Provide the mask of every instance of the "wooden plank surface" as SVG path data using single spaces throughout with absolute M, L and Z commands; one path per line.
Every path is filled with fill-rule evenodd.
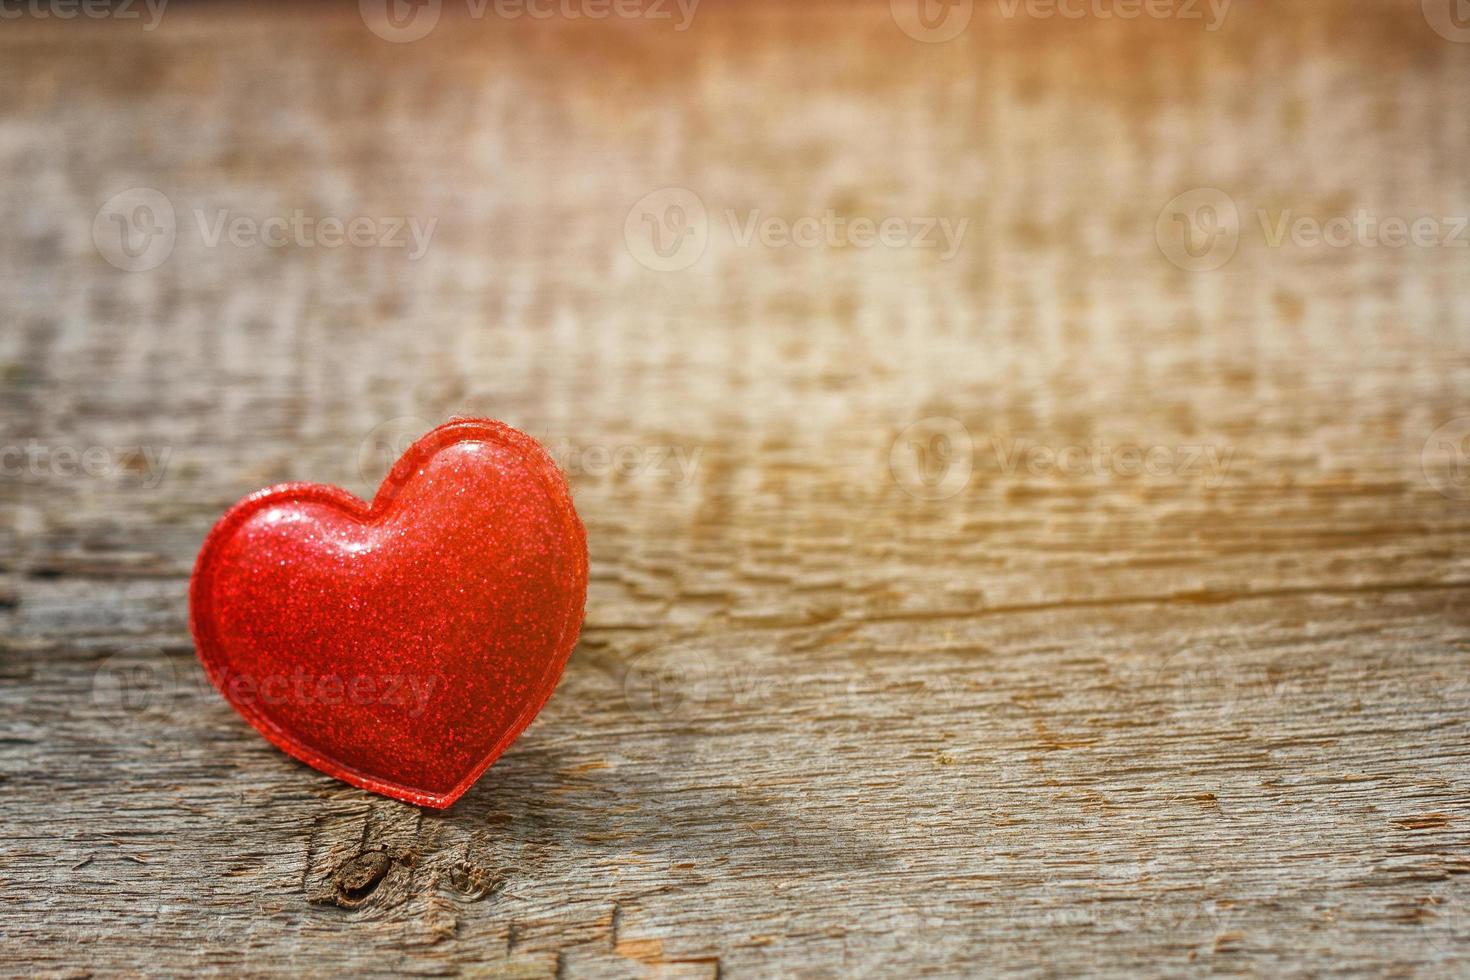
M 1470 210 L 1470 49 L 1420 0 L 1237 4 L 1215 31 L 1191 18 L 1048 18 L 983 3 L 953 41 L 915 40 L 887 4 L 705 3 L 691 21 L 445 16 L 425 39 L 401 44 L 376 37 L 352 7 L 169 7 L 162 22 L 21 20 L 0 25 L 0 398 L 0 816 L 0 958 L 13 973 L 169 972 L 665 976 L 1160 973 L 1463 975 L 1470 965 L 1470 508 L 1462 437 L 1470 431 L 1470 256 L 1454 227 Z M 425 812 L 340 785 L 271 749 L 207 687 L 187 636 L 185 584 L 202 536 L 243 493 L 288 478 L 333 482 L 365 495 L 413 435 L 461 412 L 502 418 L 544 439 L 567 465 L 591 542 L 587 627 L 561 687 L 535 725 L 454 809 Z M 435 221 L 426 249 L 258 243 L 248 230 L 294 216 Z M 1285 215 L 1437 221 L 1434 244 L 1329 246 L 1272 233 Z M 780 242 L 779 231 L 828 216 L 898 220 L 903 243 Z M 172 248 L 127 257 L 107 235 L 163 219 L 172 208 Z M 911 240 L 943 219 L 966 228 L 951 252 Z

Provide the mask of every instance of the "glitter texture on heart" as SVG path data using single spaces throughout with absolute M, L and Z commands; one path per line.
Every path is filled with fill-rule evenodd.
M 190 623 L 200 659 L 215 686 L 245 719 L 281 749 L 331 776 L 390 797 L 441 809 L 455 802 L 507 748 L 551 697 L 577 639 L 584 613 L 588 571 L 586 538 L 562 474 L 536 440 L 500 422 L 458 418 L 427 433 L 398 460 L 369 505 L 336 486 L 287 484 L 253 493 L 230 509 L 210 532 L 198 557 L 190 590 Z

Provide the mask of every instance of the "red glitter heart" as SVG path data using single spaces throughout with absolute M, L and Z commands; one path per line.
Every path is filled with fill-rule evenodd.
M 209 533 L 198 559 L 190 588 L 190 623 L 199 656 L 212 682 L 246 720 L 283 751 L 338 779 L 381 794 L 435 808 L 449 807 L 506 750 L 549 699 L 575 644 L 584 614 L 588 570 L 585 533 L 562 475 L 541 446 L 525 434 L 496 421 L 460 418 L 433 430 L 413 445 L 388 474 L 370 505 L 333 486 L 289 483 L 253 493 L 230 509 Z

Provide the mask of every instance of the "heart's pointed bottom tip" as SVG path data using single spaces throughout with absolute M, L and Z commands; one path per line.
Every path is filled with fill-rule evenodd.
M 296 757 L 288 751 L 298 762 L 311 768 L 317 772 L 339 782 L 378 796 L 421 807 L 442 811 L 450 808 L 476 785 L 483 776 L 483 770 L 473 775 L 468 775 L 453 789 L 439 792 L 403 786 L 386 779 L 358 772 L 342 771 L 331 765 L 318 765 L 315 761 Z

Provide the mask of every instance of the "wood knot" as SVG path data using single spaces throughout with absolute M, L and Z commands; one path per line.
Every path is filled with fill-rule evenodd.
M 376 890 L 391 868 L 393 861 L 385 851 L 375 850 L 357 854 L 342 865 L 337 872 L 335 878 L 337 903 L 345 907 L 354 907 L 362 903 Z
M 449 869 L 448 878 L 451 887 L 468 901 L 477 901 L 495 893 L 504 883 L 503 876 L 467 862 L 461 861 Z

